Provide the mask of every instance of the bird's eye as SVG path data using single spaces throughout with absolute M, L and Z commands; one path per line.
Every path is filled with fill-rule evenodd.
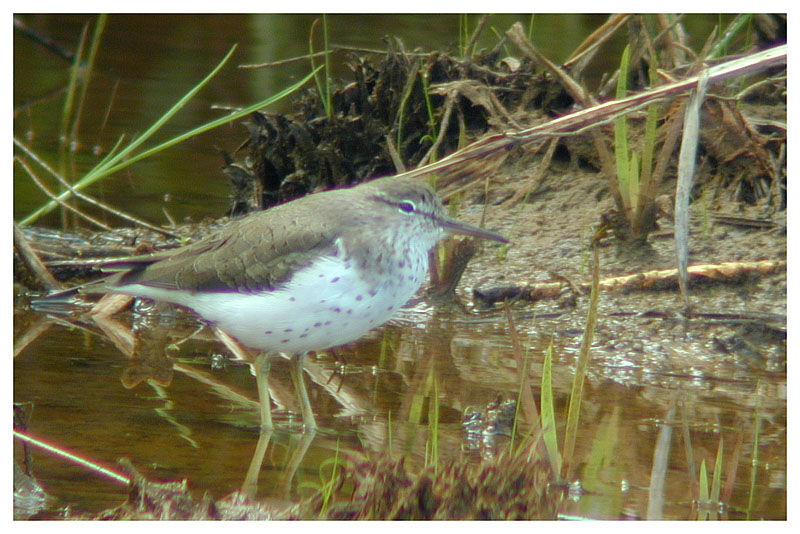
M 415 211 L 416 207 L 414 203 L 410 201 L 402 201 L 397 204 L 400 211 L 407 213 L 411 213 Z

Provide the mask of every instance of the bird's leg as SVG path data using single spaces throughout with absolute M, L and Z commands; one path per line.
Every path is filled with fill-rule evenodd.
M 258 442 L 247 471 L 245 479 L 242 486 L 242 493 L 251 498 L 255 498 L 257 491 L 259 474 L 262 466 L 266 451 L 270 441 L 273 430 L 262 426 L 260 429 Z
M 127 295 L 108 293 L 101 298 L 93 307 L 89 313 L 90 316 L 98 326 L 121 352 L 130 358 L 134 356 L 136 341 L 135 336 L 129 327 L 113 318 L 112 316 L 129 304 L 134 298 Z
M 292 453 L 281 480 L 282 496 L 288 500 L 291 492 L 291 485 L 297 470 L 305 456 L 317 432 L 313 429 L 304 433 L 300 436 L 300 440 L 297 447 Z
M 301 404 L 301 410 L 304 424 L 307 431 L 316 431 L 317 425 L 313 413 L 303 376 L 303 353 L 291 355 L 292 367 L 292 376 L 296 392 L 300 398 Z
M 269 354 L 262 352 L 255 357 L 236 340 L 220 328 L 216 326 L 212 326 L 212 330 L 216 336 L 233 354 L 239 360 L 252 363 L 257 382 L 257 387 L 259 398 L 261 424 L 262 428 L 272 428 L 272 424 L 270 402 L 271 398 L 268 385 L 268 377 L 270 369 L 270 365 Z
M 254 373 L 256 378 L 259 401 L 260 425 L 259 438 L 244 481 L 242 487 L 242 493 L 251 498 L 255 497 L 257 489 L 258 478 L 273 430 L 271 414 L 271 399 L 268 382 L 270 368 L 271 364 L 267 353 L 259 353 L 255 358 L 233 338 L 221 329 L 215 326 L 213 330 L 216 335 L 234 355 L 239 360 L 252 362 Z
M 266 451 L 273 431 L 268 380 L 270 365 L 269 355 L 261 352 L 256 358 L 254 364 L 259 400 L 261 423 L 258 442 L 249 466 L 241 491 L 250 498 L 256 497 L 258 478 Z
M 261 426 L 263 428 L 271 430 L 273 427 L 271 415 L 271 400 L 268 382 L 268 379 L 271 365 L 268 354 L 262 352 L 256 358 L 254 365 L 259 398 Z

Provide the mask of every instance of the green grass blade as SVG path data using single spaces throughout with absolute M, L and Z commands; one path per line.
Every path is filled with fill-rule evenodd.
M 96 166 L 102 165 L 107 161 L 114 157 L 118 150 L 122 147 L 126 137 L 123 133 L 117 140 L 110 150 L 106 154 Z
M 708 478 L 705 459 L 702 459 L 700 467 L 699 482 L 700 498 L 698 502 L 698 520 L 703 520 L 707 519 L 708 515 L 705 507 L 709 498 L 709 493 Z
M 108 169 L 107 174 L 111 174 L 135 162 L 150 156 L 165 149 L 210 130 L 238 119 L 245 117 L 258 110 L 268 106 L 290 94 L 295 91 L 311 78 L 313 72 L 295 84 L 274 95 L 262 101 L 242 109 L 232 114 L 221 117 L 198 127 L 173 138 L 152 148 L 142 152 L 115 166 Z
M 712 478 L 708 504 L 707 502 L 707 518 L 715 520 L 719 518 L 719 513 L 721 486 L 721 479 L 723 468 L 723 439 L 720 437 Z
M 704 502 L 708 501 L 708 473 L 706 469 L 706 460 L 704 457 L 700 462 L 700 502 Z
M 725 55 L 728 47 L 733 39 L 744 29 L 746 29 L 751 22 L 754 14 L 740 14 L 729 24 L 724 33 L 710 51 L 706 59 L 713 59 Z
M 469 37 L 468 26 L 468 14 L 463 13 L 459 15 L 458 42 L 458 47 L 459 53 L 462 58 L 466 57 L 466 45 L 468 41 Z
M 330 54 L 328 32 L 327 15 L 323 13 L 323 44 L 325 52 L 324 60 L 325 72 L 324 108 L 326 113 L 326 117 L 331 118 L 332 116 L 332 105 L 331 82 Z
M 707 502 L 709 498 L 709 491 L 707 470 L 706 466 L 705 459 L 703 459 L 700 466 L 699 483 L 700 502 Z
M 314 78 L 320 100 L 327 118 L 332 116 L 330 60 L 330 51 L 328 47 L 328 34 L 327 17 L 324 13 L 322 17 L 323 35 L 323 44 L 324 58 L 322 67 L 324 67 L 324 84 L 316 74 L 320 70 L 315 65 L 314 58 L 315 54 L 314 49 L 314 31 L 316 27 L 320 22 L 320 19 L 316 19 L 312 24 L 309 34 L 309 39 L 308 43 L 311 66 L 315 74 Z
M 715 503 L 719 502 L 721 487 L 721 480 L 723 457 L 723 440 L 721 437 L 718 447 L 712 479 L 710 498 Z
M 219 64 L 200 82 L 188 92 L 174 105 L 152 125 L 100 169 L 96 169 L 95 173 L 105 175 L 106 168 L 113 168 L 117 165 L 119 161 L 126 157 L 154 134 L 179 111 L 217 74 L 230 58 L 238 46 L 234 44 Z
M 94 30 L 87 59 L 84 67 L 82 67 L 82 82 L 80 90 L 80 95 L 77 101 L 78 105 L 78 109 L 74 116 L 71 130 L 69 138 L 72 141 L 77 140 L 78 136 L 78 131 L 82 114 L 83 106 L 86 100 L 90 77 L 94 67 L 98 50 L 100 46 L 101 38 L 103 32 L 107 21 L 107 15 L 102 14 L 97 17 Z
M 634 220 L 638 210 L 639 194 L 639 177 L 640 175 L 638 153 L 632 152 L 630 158 L 630 165 L 628 175 L 628 196 L 631 213 L 630 220 Z
M 627 119 L 624 115 L 615 119 L 614 129 L 614 133 L 616 168 L 619 191 L 626 209 L 631 208 L 631 199 L 629 195 L 630 182 L 633 178 L 630 173 Z M 617 99 L 621 99 L 627 97 L 628 74 L 630 51 L 630 47 L 628 44 L 623 52 L 620 64 L 618 77 L 616 95 Z
M 88 32 L 88 21 L 83 28 L 77 51 L 75 52 L 68 82 L 59 131 L 59 138 L 67 140 L 67 129 L 73 113 L 72 111 L 75 103 L 78 84 L 80 76 L 82 59 L 86 43 Z
M 338 436 L 335 450 L 335 454 L 333 458 L 328 458 L 321 463 L 319 468 L 321 475 L 320 475 L 323 482 L 322 487 L 322 503 L 320 508 L 319 517 L 324 518 L 328 511 L 329 506 L 332 500 L 333 494 L 339 475 L 339 469 L 343 462 L 339 459 L 340 447 L 340 439 Z M 326 478 L 322 475 L 323 471 L 328 465 L 332 466 L 330 476 Z
M 647 107 L 647 116 L 645 126 L 645 143 L 642 155 L 642 178 L 648 182 L 652 172 L 652 163 L 655 150 L 657 126 L 660 113 L 660 106 L 657 104 L 653 104 Z M 654 66 L 651 65 L 648 72 L 648 76 L 651 88 L 658 83 L 658 74 Z
M 746 515 L 746 520 L 751 520 L 752 511 L 755 505 L 758 472 L 759 466 L 759 451 L 761 424 L 760 406 L 761 402 L 761 396 L 757 394 L 754 412 L 753 445 L 751 455 L 751 465 L 749 489 L 748 501 Z M 756 392 L 761 390 L 760 383 L 756 386 Z
M 564 445 L 562 449 L 562 465 L 567 465 L 564 477 L 570 479 L 573 467 L 572 459 L 576 440 L 581 405 L 584 381 L 590 359 L 590 349 L 594 336 L 594 332 L 597 324 L 599 293 L 599 257 L 598 246 L 596 240 L 592 245 L 593 251 L 592 282 L 586 326 L 581 345 L 571 390 L 564 441 Z
M 313 77 L 316 71 L 310 73 L 301 80 L 264 100 L 236 112 L 214 120 L 138 154 L 124 159 L 134 149 L 151 136 L 170 118 L 204 85 L 209 81 L 211 76 L 219 70 L 235 50 L 235 45 L 213 72 L 184 97 L 142 135 L 112 157 L 104 158 L 102 164 L 95 167 L 73 186 L 76 190 L 82 190 L 98 180 L 122 169 L 140 160 L 204 132 L 244 117 L 257 110 L 266 107 L 297 90 Z M 28 225 L 50 211 L 59 204 L 55 201 L 50 201 L 22 220 L 19 225 Z M 71 193 L 67 191 L 58 196 L 60 201 L 70 197 Z
M 510 445 L 509 449 L 514 450 L 515 443 L 518 433 L 518 424 L 520 420 L 520 415 L 522 408 L 522 401 L 525 389 L 530 387 L 529 379 L 531 360 L 529 351 L 525 351 L 522 357 L 522 370 L 519 379 L 519 387 L 515 407 L 514 419 L 513 421 Z
M 318 69 L 315 63 L 314 56 L 315 58 L 314 41 L 314 31 L 316 27 L 320 22 L 319 19 L 315 19 L 312 23 L 309 33 L 308 42 L 309 58 L 312 70 L 317 74 Z M 324 95 L 323 85 L 318 76 L 315 73 L 314 79 L 317 90 L 321 100 L 324 104 L 323 93 Z
M 439 390 L 439 385 L 438 374 L 433 370 L 433 384 L 429 409 L 430 454 L 431 460 L 433 466 L 435 475 L 438 474 L 439 466 L 439 429 L 440 413 Z
M 645 127 L 645 143 L 642 153 L 640 178 L 644 182 L 643 189 L 647 190 L 652 173 L 652 165 L 655 148 L 656 136 L 658 119 L 661 107 L 655 104 L 647 107 L 647 115 Z
M 101 178 L 110 174 L 109 169 L 118 170 L 121 161 L 156 132 L 173 116 L 204 86 L 209 82 L 231 57 L 238 45 L 233 45 L 220 63 L 198 84 L 193 88 L 142 134 L 114 156 L 103 160 L 102 164 L 96 166 L 79 181 L 74 187 L 79 190 L 84 188 Z M 58 203 L 54 200 L 47 203 L 19 223 L 22 225 L 29 224 L 56 207 Z M 72 193 L 66 192 L 59 196 L 59 200 L 65 200 Z M 124 161 L 124 165 L 130 164 L 130 161 Z
M 644 147 L 642 151 L 640 181 L 642 184 L 641 192 L 646 195 L 650 194 L 651 188 L 652 167 L 655 150 L 657 128 L 660 111 L 660 106 L 657 104 L 653 104 L 647 107 L 647 116 L 645 126 L 645 130 Z M 650 65 L 648 71 L 648 78 L 651 87 L 655 87 L 658 82 L 658 74 L 655 66 L 658 60 L 655 51 L 651 45 L 650 49 Z M 644 206 L 649 199 L 645 198 L 640 198 L 640 205 Z
M 561 468 L 561 460 L 558 448 L 558 443 L 554 407 L 552 384 L 552 371 L 553 345 L 552 340 L 546 351 L 543 366 L 541 383 L 540 404 L 543 437 L 552 470 L 556 475 L 560 474 Z
M 534 14 L 531 14 L 530 17 L 528 26 L 527 37 L 530 42 L 533 42 L 534 28 Z
M 420 79 L 428 117 L 429 134 L 425 135 L 420 141 L 421 142 L 427 138 L 431 143 L 433 145 L 438 136 L 438 134 L 435 113 L 434 111 L 429 89 L 429 74 L 427 70 L 419 69 Z M 437 155 L 433 154 L 430 161 L 434 161 L 437 159 Z

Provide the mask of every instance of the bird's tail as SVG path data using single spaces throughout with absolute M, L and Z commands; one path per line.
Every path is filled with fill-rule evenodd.
M 105 280 L 97 280 L 70 288 L 56 291 L 45 296 L 35 299 L 30 302 L 31 309 L 41 313 L 64 314 L 74 312 L 76 307 L 84 300 L 79 298 L 81 295 L 97 293 L 102 293 Z

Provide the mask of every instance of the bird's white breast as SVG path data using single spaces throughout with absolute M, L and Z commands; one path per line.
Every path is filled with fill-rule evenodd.
M 190 308 L 207 321 L 213 323 L 250 348 L 268 352 L 298 353 L 329 348 L 356 340 L 369 330 L 380 325 L 390 318 L 421 287 L 427 268 L 427 256 L 394 260 L 395 265 L 388 265 L 386 275 L 373 284 L 360 277 L 358 264 L 341 253 L 336 256 L 323 256 L 297 272 L 283 288 L 252 293 L 175 291 L 135 284 L 116 288 L 120 292 L 174 303 Z

